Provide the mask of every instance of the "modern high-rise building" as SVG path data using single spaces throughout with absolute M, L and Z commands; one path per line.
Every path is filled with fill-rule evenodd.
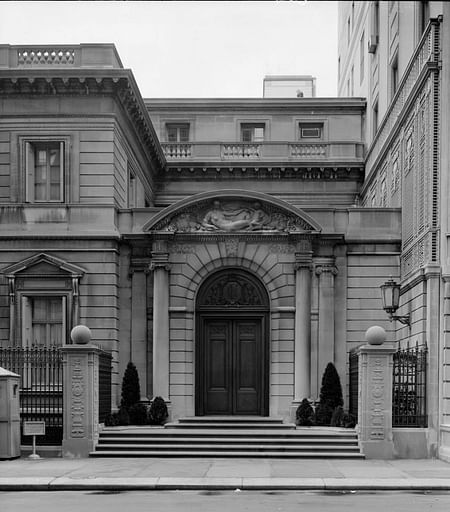
M 339 3 L 339 68 L 338 89 L 340 97 L 362 97 L 366 99 L 365 128 L 365 177 L 360 192 L 361 205 L 373 210 L 398 211 L 401 216 L 401 242 L 397 253 L 400 284 L 400 313 L 410 316 L 410 325 L 396 324 L 395 340 L 401 345 L 418 343 L 426 346 L 429 352 L 427 382 L 428 429 L 410 432 L 410 438 L 422 436 L 428 446 L 428 452 L 448 459 L 450 455 L 450 349 L 448 305 L 449 257 L 448 247 L 449 213 L 448 205 L 450 166 L 449 154 L 450 118 L 449 90 L 450 66 L 450 7 L 448 2 L 419 1 L 397 2 L 348 2 Z

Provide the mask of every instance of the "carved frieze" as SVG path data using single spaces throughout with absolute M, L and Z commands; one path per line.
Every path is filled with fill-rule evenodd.
M 277 206 L 243 199 L 226 199 L 205 202 L 192 205 L 170 217 L 166 217 L 157 224 L 153 229 L 179 233 L 256 232 L 266 232 L 285 233 L 310 231 L 315 229 L 308 222 L 292 213 L 284 211 Z
M 259 306 L 263 305 L 263 300 L 260 291 L 256 288 L 252 282 L 238 274 L 230 273 L 214 281 L 200 300 L 201 305 L 208 306 L 223 306 L 227 307 L 240 306 Z

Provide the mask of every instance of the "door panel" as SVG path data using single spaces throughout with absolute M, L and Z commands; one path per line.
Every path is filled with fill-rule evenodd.
M 262 414 L 262 395 L 263 391 L 262 372 L 263 365 L 262 356 L 263 352 L 262 325 L 262 319 L 231 319 L 203 318 L 202 324 L 205 386 L 203 395 L 205 401 L 203 410 L 205 414 Z
M 260 321 L 235 321 L 234 330 L 234 353 L 235 357 L 234 366 L 236 370 L 235 375 L 235 410 L 237 414 L 258 414 L 258 410 L 260 393 L 260 366 L 261 368 L 260 353 L 261 342 L 260 335 Z
M 205 354 L 206 370 L 205 374 L 206 394 L 206 402 L 210 414 L 225 414 L 229 413 L 231 391 L 229 370 L 230 364 L 230 323 L 225 321 L 205 321 Z

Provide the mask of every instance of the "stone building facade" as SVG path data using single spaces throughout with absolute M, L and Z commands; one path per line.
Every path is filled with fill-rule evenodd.
M 130 70 L 124 68 L 113 45 L 83 45 L 67 47 L 22 47 L 0 46 L 0 194 L 1 273 L 0 338 L 1 346 L 36 346 L 68 343 L 71 326 L 82 323 L 91 327 L 94 341 L 114 355 L 113 406 L 117 406 L 124 367 L 131 359 L 138 367 L 143 397 L 161 396 L 170 402 L 172 417 L 207 414 L 246 414 L 291 417 L 293 408 L 303 397 L 317 398 L 322 372 L 329 361 L 335 362 L 346 390 L 348 350 L 362 342 L 365 330 L 375 322 L 389 327 L 381 307 L 378 286 L 390 275 L 397 276 L 401 216 L 399 208 L 377 209 L 359 205 L 359 194 L 364 178 L 364 129 L 365 103 L 364 99 L 143 100 Z
M 450 65 L 448 20 L 450 12 L 448 2 L 341 2 L 339 6 L 339 60 L 340 66 L 339 95 L 343 97 L 354 94 L 367 98 L 367 127 L 365 134 L 367 149 L 365 165 L 366 175 L 361 192 L 361 204 L 377 208 L 400 207 L 402 212 L 401 246 L 399 254 L 401 297 L 399 315 L 410 315 L 411 327 L 397 323 L 394 339 L 402 346 L 417 344 L 427 346 L 429 354 L 427 381 L 428 429 L 407 430 L 411 445 L 426 447 L 421 453 L 449 459 L 450 434 L 449 383 L 449 344 L 447 322 L 448 241 L 449 105 L 448 93 Z

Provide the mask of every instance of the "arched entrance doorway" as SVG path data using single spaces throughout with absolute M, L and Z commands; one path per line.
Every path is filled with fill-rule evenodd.
M 212 274 L 202 285 L 197 296 L 196 311 L 196 415 L 268 415 L 269 361 L 268 335 L 269 325 L 268 317 L 269 307 L 268 295 L 262 283 L 253 275 L 242 270 L 230 268 Z

